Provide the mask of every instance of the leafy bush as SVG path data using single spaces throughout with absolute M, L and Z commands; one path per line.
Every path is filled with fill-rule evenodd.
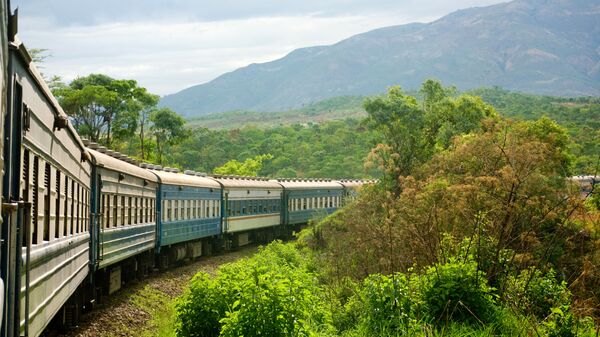
M 361 323 L 366 331 L 373 335 L 378 335 L 385 331 L 406 332 L 409 327 L 411 320 L 414 320 L 413 311 L 414 301 L 411 293 L 411 289 L 408 278 L 403 274 L 398 273 L 388 276 L 377 274 L 371 275 L 364 280 L 362 288 L 359 294 L 362 304 Z
M 543 274 L 539 269 L 528 269 L 521 272 L 518 277 L 509 279 L 505 295 L 510 303 L 516 304 L 518 309 L 525 314 L 531 314 L 540 319 L 544 319 L 552 313 L 553 308 L 567 308 L 567 312 L 571 303 L 570 294 L 565 281 L 559 282 L 556 277 L 556 273 L 552 269 Z
M 178 336 L 249 336 L 253 335 L 276 336 L 301 336 L 308 335 L 315 331 L 327 331 L 331 325 L 330 315 L 322 306 L 322 291 L 315 276 L 310 270 L 308 262 L 293 245 L 276 242 L 263 248 L 251 258 L 222 266 L 214 278 L 202 273 L 195 276 L 190 285 L 189 289 L 176 303 L 178 325 L 176 329 Z
M 425 316 L 437 323 L 449 321 L 472 323 L 485 323 L 490 322 L 497 308 L 492 293 L 492 288 L 488 286 L 487 281 L 482 272 L 478 271 L 476 262 L 463 262 L 451 261 L 444 264 L 437 264 L 429 268 L 423 277 L 421 295 L 423 303 L 423 311 Z

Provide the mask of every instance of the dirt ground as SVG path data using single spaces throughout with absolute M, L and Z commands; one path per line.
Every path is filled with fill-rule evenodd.
M 256 247 L 252 246 L 221 255 L 201 258 L 197 260 L 161 273 L 154 273 L 141 281 L 126 285 L 125 288 L 110 296 L 106 303 L 99 305 L 92 311 L 82 317 L 79 327 L 60 335 L 75 337 L 120 336 L 151 336 L 158 335 L 155 319 L 154 310 L 165 310 L 164 306 L 170 305 L 170 301 L 182 293 L 192 277 L 198 272 L 214 273 L 220 265 L 251 255 L 257 251 Z

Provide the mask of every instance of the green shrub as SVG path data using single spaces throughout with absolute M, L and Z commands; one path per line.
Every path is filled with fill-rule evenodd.
M 413 317 L 413 302 L 409 282 L 406 276 L 400 273 L 398 273 L 388 276 L 377 274 L 371 275 L 364 280 L 362 288 L 359 294 L 362 303 L 361 318 L 361 324 L 369 334 L 378 335 L 385 331 L 402 332 L 406 332 Z
M 220 330 L 220 320 L 225 314 L 228 305 L 227 300 L 229 291 L 220 284 L 212 279 L 205 273 L 198 273 L 192 280 L 186 293 L 177 300 L 175 304 L 175 308 L 177 313 L 177 321 L 176 330 L 177 336 L 196 337 L 206 337 L 219 336 Z
M 545 273 L 537 269 L 528 269 L 522 271 L 517 278 L 509 278 L 506 289 L 505 296 L 509 302 L 517 305 L 517 309 L 523 313 L 533 315 L 539 319 L 544 319 L 552 313 L 552 308 L 560 308 L 569 307 L 571 302 L 571 297 L 570 292 L 567 288 L 566 281 L 559 282 L 556 277 L 556 273 L 552 269 Z
M 437 323 L 450 321 L 470 323 L 485 323 L 490 322 L 497 308 L 492 293 L 493 289 L 488 286 L 487 281 L 482 272 L 478 271 L 476 262 L 460 262 L 453 261 L 443 264 L 438 264 L 428 269 L 422 280 L 421 296 L 423 303 L 423 312 L 424 316 Z
M 176 306 L 178 323 L 176 329 L 178 336 L 186 337 L 193 336 L 295 336 L 308 335 L 315 331 L 329 331 L 331 327 L 331 317 L 322 305 L 322 291 L 315 276 L 309 269 L 310 263 L 293 245 L 275 242 L 263 248 L 251 258 L 224 265 L 220 267 L 215 277 L 212 278 L 205 274 L 199 274 L 194 277 L 187 292 L 177 301 Z

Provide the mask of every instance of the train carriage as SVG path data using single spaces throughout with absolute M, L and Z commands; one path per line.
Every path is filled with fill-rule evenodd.
M 20 334 L 38 336 L 82 283 L 88 274 L 89 264 L 89 227 L 90 165 L 85 147 L 33 64 L 24 46 L 16 38 L 10 43 L 9 80 L 9 109 L 5 122 L 5 133 L 10 136 L 4 150 L 11 167 L 4 173 L 4 196 L 18 203 L 18 211 L 9 215 L 8 221 L 18 229 L 19 236 L 17 243 L 20 247 L 21 257 L 17 262 L 15 273 L 19 278 L 13 286 L 19 291 L 15 307 L 7 309 L 19 315 L 8 320 L 16 323 Z M 64 311 L 63 319 L 69 319 Z
M 363 185 L 375 183 L 375 180 L 345 179 L 337 181 L 337 182 L 344 186 L 344 194 L 341 206 L 345 205 L 349 202 L 355 199 L 358 195 Z
M 181 174 L 177 169 L 162 168 L 154 165 L 142 165 L 148 168 L 158 177 L 159 183 L 157 197 L 158 225 L 156 250 L 160 257 L 161 266 L 165 267 L 170 263 L 187 258 L 194 258 L 204 254 L 209 254 L 212 249 L 212 240 L 205 240 L 209 238 L 215 238 L 221 234 L 221 204 L 222 194 L 221 185 L 215 181 L 190 171 Z
M 96 281 L 101 287 L 102 293 L 111 293 L 119 289 L 123 280 L 123 267 L 126 266 L 126 277 L 134 277 L 141 273 L 145 273 L 153 264 L 153 257 L 156 235 L 156 199 L 157 177 L 149 171 L 134 165 L 133 160 L 90 142 L 88 150 L 92 158 L 93 167 L 92 178 L 92 202 L 94 245 L 93 259 L 94 269 L 101 272 L 96 273 Z
M 327 215 L 333 213 L 341 204 L 344 191 L 342 185 L 337 182 L 325 179 L 280 179 L 276 181 L 284 187 L 284 193 L 283 197 L 284 211 L 282 214 L 282 223 L 288 225 L 307 224 L 310 219 L 317 215 Z
M 283 187 L 278 183 L 261 178 L 247 177 L 224 177 L 216 176 L 212 178 L 220 183 L 223 189 L 224 208 L 222 213 L 223 219 L 223 232 L 228 240 L 226 244 L 230 244 L 234 247 L 243 245 L 255 240 L 262 241 L 268 241 L 272 236 L 277 234 L 276 229 L 280 224 L 281 202 Z

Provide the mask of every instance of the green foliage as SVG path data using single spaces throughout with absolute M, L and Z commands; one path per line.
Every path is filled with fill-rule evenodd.
M 415 320 L 415 308 L 418 304 L 414 302 L 416 297 L 411 289 L 408 278 L 403 273 L 397 273 L 389 276 L 378 274 L 372 274 L 363 281 L 362 287 L 359 292 L 360 305 L 360 320 L 361 328 L 370 335 L 380 335 L 385 332 L 393 331 L 400 334 L 408 332 Z
M 68 85 L 53 83 L 53 93 L 57 98 L 65 111 L 71 118 L 77 131 L 83 136 L 95 142 L 99 142 L 109 147 L 114 146 L 113 141 L 120 142 L 129 140 L 137 130 L 140 113 L 153 107 L 158 103 L 158 97 L 147 92 L 145 88 L 138 87 L 137 82 L 133 80 L 118 80 L 102 74 L 91 74 L 84 77 L 78 77 Z
M 521 313 L 533 315 L 540 319 L 544 319 L 552 314 L 553 308 L 567 308 L 567 312 L 571 302 L 570 294 L 565 281 L 560 282 L 557 280 L 555 271 L 551 269 L 545 273 L 537 269 L 531 268 L 522 271 L 517 277 L 512 277 L 507 282 L 508 286 L 504 295 L 508 302 L 513 302 Z
M 270 154 L 265 154 L 246 159 L 242 162 L 235 160 L 231 160 L 223 165 L 214 169 L 214 173 L 218 174 L 227 175 L 252 176 L 257 176 L 262 169 L 264 161 L 272 159 L 274 157 Z
M 431 320 L 440 324 L 448 321 L 478 323 L 483 324 L 491 321 L 497 308 L 492 293 L 493 289 L 487 285 L 487 280 L 482 272 L 478 270 L 477 264 L 471 261 L 467 262 L 452 261 L 444 264 L 437 264 L 429 268 L 424 276 L 423 281 L 422 297 L 425 315 Z
M 276 336 L 305 336 L 320 331 L 330 330 L 331 319 L 329 313 L 321 307 L 322 291 L 306 260 L 294 246 L 275 242 L 263 248 L 253 258 L 241 260 L 235 263 L 222 266 L 214 278 L 202 273 L 194 277 L 189 289 L 176 303 L 178 322 L 176 329 L 178 336 L 251 336 L 255 335 Z
M 570 146 L 570 150 L 575 157 L 574 170 L 576 174 L 593 174 L 596 169 L 598 154 L 600 150 L 600 103 L 599 97 L 563 98 L 559 97 L 541 96 L 508 91 L 500 88 L 495 87 L 472 90 L 470 94 L 482 97 L 484 101 L 494 106 L 501 115 L 518 120 L 534 120 L 543 117 L 547 117 L 553 120 L 566 129 L 573 142 Z
M 168 108 L 162 108 L 152 112 L 149 118 L 153 124 L 151 128 L 154 134 L 156 141 L 158 157 L 158 161 L 160 164 L 164 163 L 162 159 L 165 149 L 185 139 L 188 135 L 188 131 L 184 128 L 185 120 L 180 116 Z
M 480 121 L 484 119 L 497 116 L 494 108 L 484 103 L 480 98 L 467 95 L 462 95 L 457 98 L 452 97 L 456 90 L 452 88 L 444 88 L 439 81 L 428 80 L 422 84 L 421 92 L 424 100 L 420 106 L 415 97 L 404 94 L 399 87 L 391 87 L 386 96 L 380 96 L 366 99 L 364 105 L 368 115 L 368 125 L 382 134 L 385 147 L 378 146 L 371 153 L 371 159 L 384 163 L 383 177 L 382 182 L 392 191 L 398 194 L 401 189 L 398 183 L 398 178 L 412 174 L 415 168 L 429 160 L 434 153 L 444 150 L 449 146 L 453 137 L 471 132 L 479 129 Z
M 225 130 L 193 129 L 190 138 L 174 145 L 166 156 L 165 161 L 189 169 L 206 172 L 212 172 L 232 159 L 242 163 L 247 159 L 266 154 L 271 154 L 273 158 L 263 163 L 262 169 L 258 172 L 258 176 L 285 177 L 319 177 L 342 178 L 361 178 L 377 174 L 374 170 L 365 170 L 363 163 L 370 149 L 377 142 L 375 132 L 366 129 L 356 120 L 343 120 L 317 124 L 281 126 L 269 129 L 262 129 L 250 126 L 239 129 Z

